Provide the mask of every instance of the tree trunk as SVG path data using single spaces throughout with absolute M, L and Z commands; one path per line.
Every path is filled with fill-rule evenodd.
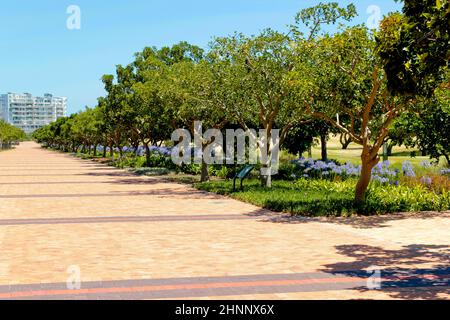
M 321 155 L 322 161 L 326 161 L 328 160 L 327 149 L 327 137 L 326 135 L 322 135 L 320 136 L 321 144 Z
M 372 170 L 378 163 L 380 159 L 377 154 L 373 159 L 368 152 L 364 152 L 362 156 L 361 155 L 362 162 L 361 175 L 356 187 L 355 197 L 355 201 L 358 206 L 364 204 L 367 190 L 370 182 L 372 174 Z
M 202 159 L 201 170 L 201 182 L 206 182 L 210 180 L 208 168 L 208 164 Z
M 389 160 L 389 156 L 388 145 L 389 144 L 385 143 L 383 145 L 383 161 L 387 161 Z
M 348 147 L 352 141 L 349 137 L 348 134 L 344 133 L 340 135 L 340 141 L 343 150 L 347 150 L 348 148 Z
M 395 146 L 394 143 L 388 143 L 387 148 L 387 152 L 388 156 L 392 156 L 393 148 Z
M 148 143 L 144 143 L 146 159 L 145 167 L 150 167 L 151 165 L 151 154 L 150 150 L 149 145 Z
M 272 166 L 271 168 L 272 162 L 272 158 L 271 141 L 272 137 L 271 136 L 271 131 L 267 136 L 267 162 L 262 164 L 261 179 L 260 177 L 261 182 L 261 186 L 267 188 L 271 188 L 272 186 L 272 176 L 271 178 L 272 172 Z M 262 174 L 265 172 L 267 174 Z
M 272 186 L 272 181 L 270 173 L 269 175 L 261 175 L 261 183 L 262 187 L 271 188 Z M 270 171 L 271 170 L 270 166 L 268 167 L 267 165 L 263 165 L 263 168 L 265 168 Z
M 204 157 L 202 157 L 201 170 L 201 182 L 206 182 L 210 180 L 209 174 L 208 165 L 204 160 Z M 203 143 L 202 146 L 203 153 L 208 144 Z
M 94 145 L 94 152 L 93 156 L 96 157 L 97 155 L 97 145 Z
M 112 143 L 109 147 L 110 149 L 110 156 L 114 161 L 114 151 Z
M 312 146 L 309 146 L 308 149 L 308 158 L 311 159 L 312 159 Z

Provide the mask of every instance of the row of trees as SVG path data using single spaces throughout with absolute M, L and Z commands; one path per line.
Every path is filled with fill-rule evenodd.
M 24 134 L 23 130 L 22 130 L 7 123 L 2 120 L 0 120 L 0 150 L 4 149 L 8 149 L 12 147 L 13 144 L 23 140 L 26 138 L 25 132 Z
M 104 75 L 103 82 L 108 95 L 99 98 L 97 107 L 58 121 L 36 132 L 36 139 L 65 150 L 91 149 L 98 145 L 116 147 L 121 155 L 124 146 L 145 146 L 148 163 L 150 158 L 150 145 L 159 144 L 168 139 L 175 128 L 186 128 L 193 130 L 193 121 L 203 121 L 203 126 L 209 128 L 265 128 L 270 139 L 273 128 L 280 128 L 280 145 L 294 152 L 303 152 L 316 136 L 325 142 L 330 132 L 341 132 L 349 140 L 362 146 L 362 173 L 355 192 L 356 201 L 363 202 L 373 168 L 379 161 L 379 149 L 388 141 L 390 129 L 397 118 L 423 106 L 426 110 L 436 91 L 442 92 L 449 89 L 443 86 L 448 65 L 448 41 L 435 48 L 435 40 L 417 36 L 424 31 L 417 26 L 427 28 L 427 37 L 439 38 L 448 34 L 448 30 L 442 30 L 441 23 L 448 23 L 449 4 L 428 0 L 419 8 L 415 1 L 405 1 L 404 14 L 396 13 L 385 18 L 379 31 L 368 30 L 365 26 L 341 26 L 354 18 L 357 12 L 352 4 L 344 8 L 335 3 L 321 4 L 298 13 L 289 33 L 285 34 L 269 29 L 250 37 L 239 33 L 214 40 L 207 51 L 185 42 L 161 49 L 146 48 L 135 56 L 135 60 L 127 66 L 117 66 L 116 75 Z M 324 27 L 340 23 L 337 33 L 327 33 Z M 270 177 L 263 177 L 263 185 L 271 187 Z M 206 163 L 201 177 L 207 179 Z M 203 147 L 207 146 L 212 141 L 203 141 Z M 392 67 L 400 65 L 405 67 L 400 70 Z M 434 46 L 428 50 L 423 49 L 425 45 Z M 426 67 L 431 63 L 435 64 L 433 68 Z M 447 60 L 440 59 L 446 53 Z M 271 166 L 269 162 L 261 165 Z

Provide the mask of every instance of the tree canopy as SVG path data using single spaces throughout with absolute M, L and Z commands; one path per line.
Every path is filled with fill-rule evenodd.
M 0 120 L 0 149 L 6 149 L 11 147 L 12 143 L 18 142 L 26 138 L 26 135 L 24 131 L 14 126 L 9 124 L 2 120 Z
M 450 57 L 450 2 L 446 0 L 403 0 L 403 14 L 395 13 L 385 19 L 380 27 L 383 31 L 378 40 L 380 48 L 380 55 L 383 60 L 390 90 L 396 93 L 411 95 L 422 95 L 431 96 L 435 87 L 445 79 L 444 74 L 449 65 Z

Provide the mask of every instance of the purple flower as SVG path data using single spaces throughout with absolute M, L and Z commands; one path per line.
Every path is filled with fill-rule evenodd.
M 421 183 L 427 186 L 430 186 L 432 183 L 432 179 L 429 177 L 425 176 L 420 179 Z
M 378 176 L 373 176 L 372 181 L 376 183 L 383 184 L 381 185 L 386 184 L 390 183 L 389 182 L 389 179 L 384 177 Z
M 425 160 L 426 161 L 422 161 L 420 165 L 424 168 L 430 168 L 432 165 L 430 162 Z
M 413 169 L 411 162 L 407 161 L 404 161 L 402 165 L 402 169 L 405 176 L 410 177 L 414 177 L 416 176 Z

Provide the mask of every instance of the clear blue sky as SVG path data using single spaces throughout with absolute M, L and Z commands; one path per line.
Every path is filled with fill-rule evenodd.
M 0 93 L 9 92 L 29 92 L 35 95 L 41 95 L 46 92 L 69 97 L 69 113 L 83 109 L 85 105 L 94 106 L 98 96 L 105 95 L 100 79 L 103 74 L 113 73 L 116 64 L 127 64 L 132 61 L 133 54 L 147 46 L 157 46 L 170 45 L 183 40 L 205 47 L 214 36 L 224 36 L 238 30 L 246 34 L 254 34 L 264 28 L 269 27 L 283 31 L 300 9 L 318 4 L 320 0 L 224 0 L 220 1 L 208 0 L 83 0 L 16 0 L 2 2 L 0 13 Z M 367 21 L 368 17 L 367 8 L 371 5 L 379 6 L 383 15 L 400 8 L 393 0 L 363 0 L 355 1 L 359 14 L 358 23 Z M 68 6 L 74 4 L 81 8 L 81 30 L 68 30 L 65 22 L 69 16 L 66 12 Z M 351 1 L 338 1 L 342 4 L 347 4 Z

